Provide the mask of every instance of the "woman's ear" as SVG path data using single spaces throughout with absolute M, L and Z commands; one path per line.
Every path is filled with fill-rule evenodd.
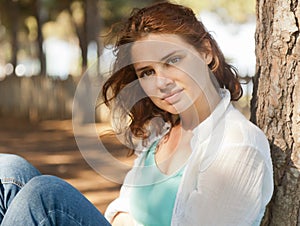
M 205 50 L 201 52 L 201 55 L 203 59 L 206 63 L 208 65 L 212 62 L 213 58 L 212 50 L 211 45 L 209 41 L 210 40 L 205 39 L 204 41 L 203 39 L 203 48 Z

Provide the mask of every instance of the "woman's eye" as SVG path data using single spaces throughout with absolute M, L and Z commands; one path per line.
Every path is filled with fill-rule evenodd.
M 139 77 L 143 78 L 141 77 L 147 77 L 153 75 L 155 73 L 153 69 L 149 69 L 151 70 L 146 70 L 141 73 Z
M 169 59 L 168 59 L 166 63 L 169 64 L 175 64 L 181 60 L 181 57 L 177 56 L 173 57 Z

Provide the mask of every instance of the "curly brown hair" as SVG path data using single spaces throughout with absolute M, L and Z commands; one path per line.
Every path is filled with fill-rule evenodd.
M 211 62 L 208 66 L 216 77 L 220 87 L 228 89 L 231 94 L 231 100 L 238 100 L 242 94 L 242 89 L 238 79 L 237 70 L 226 62 L 224 56 L 215 40 L 207 31 L 202 22 L 198 20 L 194 13 L 191 9 L 184 6 L 167 2 L 162 2 L 140 9 L 134 9 L 128 19 L 121 24 L 121 29 L 115 34 L 116 40 L 114 50 L 116 57 L 113 67 L 112 74 L 103 86 L 102 95 L 107 106 L 111 106 L 111 103 L 116 100 L 122 89 L 131 83 L 138 79 L 131 61 L 130 52 L 130 45 L 144 36 L 150 33 L 175 34 L 179 36 L 188 43 L 196 48 L 199 52 L 206 53 L 208 52 L 212 54 L 213 58 Z M 136 137 L 144 139 L 150 135 L 146 128 L 149 121 L 155 117 L 160 117 L 166 122 L 170 122 L 172 127 L 179 123 L 178 117 L 176 117 L 154 105 L 148 96 L 136 102 L 129 111 L 124 103 L 118 107 L 123 108 L 123 116 L 129 116 L 130 120 L 126 130 L 127 134 L 127 141 L 132 144 L 132 134 Z M 128 92 L 128 98 L 123 98 L 122 101 L 128 101 L 137 94 L 134 92 Z M 139 92 L 143 92 L 142 88 L 138 86 Z

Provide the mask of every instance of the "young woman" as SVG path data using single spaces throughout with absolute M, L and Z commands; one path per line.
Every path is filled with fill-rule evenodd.
M 132 169 L 127 175 L 118 198 L 109 205 L 105 214 L 106 219 L 80 193 L 65 182 L 55 177 L 42 175 L 21 157 L 0 154 L 1 201 L 0 206 L 2 225 L 127 225 L 227 225 L 259 225 L 264 213 L 265 207 L 271 198 L 273 189 L 272 167 L 267 139 L 263 133 L 232 106 L 231 100 L 238 100 L 243 93 L 235 71 L 225 60 L 215 41 L 190 9 L 179 5 L 164 2 L 134 11 L 118 32 L 115 48 L 116 59 L 112 73 L 103 87 L 104 102 L 116 112 L 113 116 L 130 146 L 137 156 Z
M 110 204 L 105 215 L 108 220 L 118 225 L 259 225 L 264 213 L 265 208 L 271 197 L 273 189 L 272 168 L 267 139 L 262 132 L 233 107 L 230 101 L 239 99 L 242 94 L 242 90 L 237 78 L 236 71 L 226 62 L 216 42 L 190 9 L 179 5 L 168 3 L 160 3 L 149 7 L 134 11 L 118 33 L 115 47 L 116 57 L 113 74 L 104 85 L 103 95 L 107 105 L 117 107 L 119 125 L 138 156 L 132 170 L 128 174 L 121 190 L 120 197 Z

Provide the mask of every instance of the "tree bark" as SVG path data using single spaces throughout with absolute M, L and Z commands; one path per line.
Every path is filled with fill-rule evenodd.
M 257 56 L 256 74 L 254 81 L 253 97 L 251 101 L 251 120 L 259 126 L 265 133 L 270 141 L 271 153 L 273 161 L 274 173 L 274 180 L 275 184 L 273 197 L 267 209 L 262 225 L 300 225 L 300 126 L 300 83 L 299 79 L 300 71 L 300 44 L 299 31 L 300 5 L 298 5 L 298 0 L 257 0 L 256 5 L 257 25 L 255 39 L 256 37 L 256 58 Z

